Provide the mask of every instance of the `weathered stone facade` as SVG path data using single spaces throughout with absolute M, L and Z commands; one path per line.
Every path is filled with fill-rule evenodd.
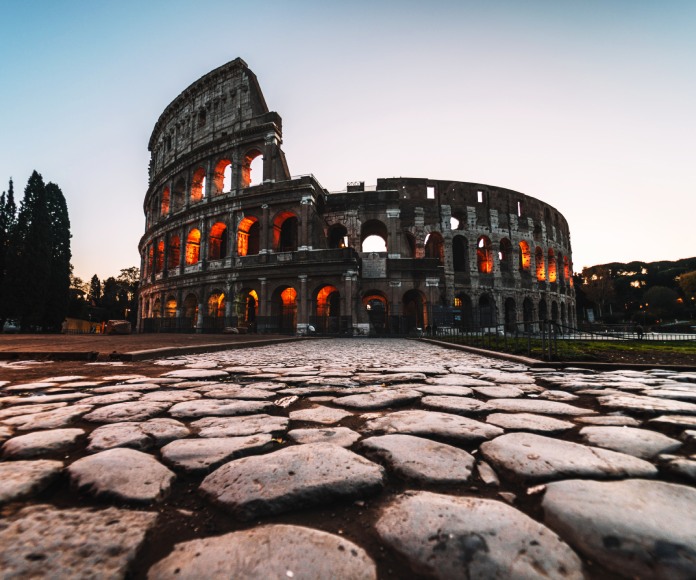
M 362 183 L 348 184 L 346 192 L 330 193 L 311 175 L 291 177 L 282 149 L 282 122 L 279 114 L 269 111 L 254 73 L 239 58 L 201 77 L 174 100 L 157 121 L 150 140 L 150 183 L 145 199 L 146 230 L 139 246 L 142 262 L 140 330 L 218 330 L 230 326 L 273 332 L 306 332 L 309 325 L 328 333 L 404 333 L 417 326 L 491 327 L 497 324 L 533 326 L 541 318 L 574 325 L 575 311 L 569 227 L 560 212 L 537 199 L 511 190 L 481 184 L 410 178 L 378 179 L 375 190 L 367 190 Z M 371 251 L 362 245 L 368 237 L 383 243 L 382 251 Z M 255 173 L 263 173 L 257 184 Z

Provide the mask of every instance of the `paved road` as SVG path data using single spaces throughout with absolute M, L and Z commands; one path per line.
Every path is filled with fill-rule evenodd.
M 696 564 L 696 374 L 657 370 L 605 372 L 539 370 L 413 341 L 350 339 L 303 342 L 158 360 L 148 364 L 84 363 L 73 376 L 54 376 L 59 363 L 0 363 L 0 375 L 13 377 L 0 387 L 0 510 L 0 578 L 56 577 L 214 578 L 404 578 L 423 577 L 530 578 L 693 577 Z M 40 381 L 16 379 L 21 368 L 46 371 Z

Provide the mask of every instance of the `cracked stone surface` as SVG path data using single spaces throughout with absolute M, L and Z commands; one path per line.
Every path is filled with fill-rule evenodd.
M 0 533 L 10 528 L 28 507 L 50 514 L 35 544 L 56 553 L 24 551 L 22 540 L 12 540 L 1 552 L 23 571 L 14 576 L 158 578 L 177 568 L 200 578 L 199 562 L 220 576 L 236 576 L 248 565 L 256 577 L 370 577 L 374 578 L 473 577 L 611 578 L 640 576 L 623 561 L 632 561 L 652 577 L 690 577 L 692 548 L 679 533 L 694 535 L 692 495 L 696 490 L 696 416 L 693 412 L 696 374 L 666 369 L 596 371 L 568 368 L 534 368 L 412 340 L 352 339 L 294 341 L 280 345 L 212 352 L 139 362 L 0 362 L 0 441 L 8 450 L 20 444 L 37 459 L 6 455 L 0 463 Z M 84 539 L 99 512 L 115 513 L 93 537 L 106 538 L 98 547 Z M 134 514 L 145 514 L 147 522 L 135 522 L 111 539 L 107 530 Z M 70 526 L 52 532 L 55 512 L 69 513 Z M 558 507 L 575 504 L 580 515 L 563 515 Z M 590 491 L 557 486 L 576 481 Z M 234 546 L 254 545 L 237 554 Z

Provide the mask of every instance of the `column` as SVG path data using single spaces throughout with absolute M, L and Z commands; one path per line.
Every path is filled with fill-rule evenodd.
M 388 256 L 390 258 L 401 258 L 401 238 L 399 226 L 400 209 L 396 208 L 386 209 L 388 234 L 387 246 Z
M 312 195 L 304 195 L 301 200 L 300 213 L 300 222 L 298 246 L 298 250 L 304 250 L 311 249 L 310 239 L 311 240 L 309 229 L 310 229 L 310 209 L 312 201 Z
M 273 252 L 269 245 L 269 231 L 270 227 L 269 220 L 270 210 L 268 204 L 263 204 L 262 207 L 263 212 L 262 213 L 261 223 L 260 238 L 261 236 L 259 254 L 264 254 Z

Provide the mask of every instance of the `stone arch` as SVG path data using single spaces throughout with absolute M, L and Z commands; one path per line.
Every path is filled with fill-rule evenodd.
M 181 254 L 181 246 L 180 237 L 177 235 L 173 235 L 169 238 L 168 253 L 168 268 L 173 269 L 179 267 Z
M 558 304 L 554 299 L 551 304 L 551 317 L 550 319 L 554 322 L 558 323 L 559 321 L 559 309 Z
M 468 240 L 463 235 L 455 235 L 452 242 L 453 268 L 455 272 L 468 272 Z
M 180 177 L 174 184 L 172 191 L 172 199 L 173 211 L 176 212 L 184 208 L 185 202 L 185 193 L 186 187 L 185 182 L 183 177 Z
M 234 306 L 239 326 L 253 330 L 255 326 L 258 313 L 258 294 L 255 289 L 246 287 L 242 289 L 236 294 Z
M 171 196 L 169 187 L 165 187 L 162 194 L 160 206 L 160 216 L 164 217 L 169 214 L 170 206 L 170 200 Z
M 237 232 L 237 252 L 238 256 L 244 256 L 258 254 L 260 249 L 260 223 L 257 217 L 253 216 L 246 216 L 239 224 Z
M 525 272 L 529 272 L 531 268 L 531 254 L 530 247 L 528 241 L 522 240 L 519 244 L 519 270 Z
M 411 289 L 403 294 L 402 301 L 402 309 L 403 315 L 406 320 L 405 330 L 409 331 L 413 328 L 425 328 L 429 323 L 427 309 L 427 300 L 424 293 L 415 289 Z
M 548 319 L 548 312 L 546 300 L 542 297 L 539 302 L 538 310 L 539 320 L 544 321 Z
M 241 169 L 240 184 L 240 188 L 245 188 L 263 183 L 263 165 L 264 159 L 262 153 L 259 149 L 254 148 L 247 152 L 244 156 Z M 259 161 L 261 166 L 259 167 Z
M 561 313 L 561 324 L 567 327 L 568 323 L 566 306 L 565 302 L 562 302 L 560 307 Z
M 297 291 L 292 287 L 288 285 L 281 285 L 274 290 L 271 300 L 271 327 L 278 332 L 283 333 L 294 333 L 296 326 L 297 304 Z
M 332 285 L 327 284 L 318 288 L 313 294 L 313 310 L 314 314 L 312 322 L 320 332 L 325 332 L 333 333 L 338 332 L 340 326 L 341 304 L 341 298 L 340 293 L 336 287 Z
M 328 247 L 331 249 L 336 249 L 349 247 L 348 232 L 346 227 L 340 223 L 335 223 L 330 226 L 328 230 Z
M 176 317 L 177 311 L 177 302 L 175 296 L 170 295 L 166 298 L 165 305 L 165 317 L 172 318 Z
M 501 271 L 506 272 L 510 272 L 512 269 L 511 263 L 512 261 L 512 246 L 511 241 L 507 238 L 503 238 L 500 240 L 498 256 L 499 258 L 499 263 Z
M 463 329 L 472 329 L 474 326 L 473 305 L 470 296 L 463 292 L 459 292 L 455 298 L 455 307 L 459 308 L 459 326 Z
M 198 263 L 200 259 L 200 247 L 201 233 L 199 229 L 193 227 L 187 236 L 185 261 L 186 265 L 192 265 Z
M 190 326 L 195 328 L 198 319 L 199 311 L 198 297 L 193 293 L 188 293 L 184 299 L 183 304 L 183 318 L 184 318 L 190 321 Z
M 544 257 L 544 253 L 541 247 L 537 246 L 535 250 L 535 261 L 536 277 L 538 281 L 546 281 L 546 269 Z
M 385 294 L 378 290 L 368 290 L 362 294 L 362 303 L 367 315 L 370 326 L 370 332 L 378 335 L 386 333 L 388 324 L 389 304 Z
M 223 222 L 216 222 L 210 229 L 209 235 L 208 256 L 210 260 L 217 260 L 227 258 L 227 225 Z
M 531 332 L 534 319 L 534 305 L 532 299 L 528 297 L 526 297 L 523 302 L 523 319 L 525 332 Z
M 444 263 L 444 241 L 442 235 L 438 232 L 432 232 L 426 237 L 425 244 L 425 257 L 430 258 L 437 259 L 440 264 Z
M 361 251 L 388 251 L 388 230 L 386 225 L 378 219 L 372 219 L 361 224 Z M 374 250 L 366 250 L 365 247 L 369 237 L 371 241 L 376 241 L 375 238 L 381 238 L 384 244 L 384 249 Z
M 557 267 L 555 255 L 553 248 L 548 248 L 548 280 L 551 284 L 557 281 Z
M 479 273 L 492 273 L 493 269 L 493 254 L 491 240 L 486 236 L 480 236 L 477 242 L 477 265 Z
M 213 179 L 213 196 L 230 192 L 232 189 L 232 164 L 230 160 L 225 158 L 218 161 L 215 167 Z
M 162 273 L 164 268 L 165 252 L 165 245 L 164 240 L 159 240 L 156 245 L 155 266 L 155 272 L 158 274 Z
M 486 293 L 480 295 L 478 303 L 479 317 L 479 326 L 489 328 L 497 325 L 496 315 L 495 302 L 492 296 Z
M 198 167 L 194 172 L 191 184 L 190 196 L 190 200 L 193 204 L 201 201 L 205 198 L 206 177 L 206 173 L 204 167 Z
M 296 251 L 298 243 L 298 219 L 295 213 L 290 211 L 281 211 L 275 217 L 273 221 L 273 248 L 275 251 L 282 252 Z
M 517 328 L 517 315 L 516 304 L 514 299 L 510 297 L 505 299 L 504 306 L 505 326 L 506 332 L 515 332 Z
M 155 318 L 160 318 L 162 314 L 162 303 L 161 299 L 158 297 L 154 300 L 152 308 L 152 317 Z
M 219 289 L 214 289 L 209 296 L 207 303 L 207 316 L 213 318 L 224 318 L 226 301 L 225 293 Z

